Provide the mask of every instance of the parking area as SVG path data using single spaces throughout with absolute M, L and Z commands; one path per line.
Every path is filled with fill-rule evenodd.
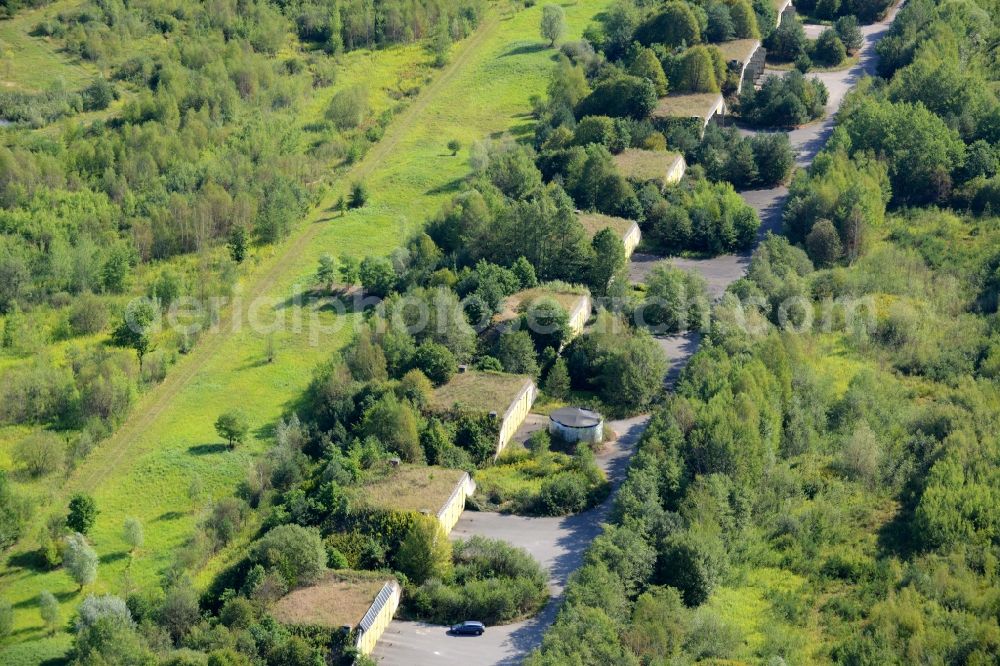
M 542 635 L 555 619 L 557 604 L 550 602 L 540 615 L 523 622 L 499 627 L 489 627 L 484 635 L 478 637 L 449 635 L 444 627 L 415 622 L 393 621 L 381 638 L 372 656 L 379 664 L 407 666 L 428 666 L 455 665 L 484 666 L 490 664 L 505 666 L 519 664 L 527 653 L 541 642 Z
M 580 514 L 564 517 L 527 517 L 487 512 L 465 511 L 451 534 L 452 538 L 467 538 L 477 534 L 525 548 L 549 571 L 551 600 L 538 616 L 522 622 L 504 626 L 489 627 L 482 637 L 449 636 L 445 627 L 416 622 L 394 620 L 383 635 L 372 657 L 385 666 L 421 666 L 434 664 L 503 665 L 519 663 L 530 650 L 539 645 L 546 628 L 554 621 L 564 585 L 570 573 L 580 566 L 587 547 L 601 531 L 601 526 L 611 505 L 610 500 L 600 506 Z M 624 477 L 629 459 L 648 421 L 645 416 L 608 423 L 619 438 L 598 454 L 597 460 L 616 486 Z

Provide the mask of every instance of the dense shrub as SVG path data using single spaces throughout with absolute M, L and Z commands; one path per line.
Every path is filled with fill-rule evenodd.
M 789 127 L 796 126 L 821 117 L 824 113 L 828 95 L 825 85 L 818 79 L 806 79 L 800 72 L 793 70 L 782 76 L 767 76 L 759 91 L 752 87 L 746 87 L 741 95 L 738 107 L 741 118 L 751 125 L 767 127 Z
M 587 504 L 588 492 L 586 479 L 578 474 L 570 472 L 564 472 L 545 480 L 542 485 L 539 494 L 538 502 L 544 513 L 548 515 L 564 515 L 578 512 L 584 509 Z
M 668 191 L 668 201 L 673 207 L 656 206 L 647 217 L 645 224 L 648 238 L 667 253 L 674 254 L 687 249 L 712 255 L 749 247 L 755 238 L 760 222 L 757 215 L 727 182 L 712 183 L 706 180 L 699 180 L 691 184 Z
M 707 20 L 707 25 L 704 36 L 707 41 L 715 43 L 731 40 L 735 37 L 735 28 L 731 14 L 728 6 L 722 2 L 714 1 L 707 4 L 705 8 Z
M 869 230 L 879 227 L 884 219 L 889 188 L 885 167 L 875 160 L 851 160 L 842 150 L 819 155 L 807 172 L 800 173 L 792 183 L 784 214 L 785 232 L 793 242 L 803 243 L 820 220 L 830 221 L 839 234 L 839 243 L 851 259 L 863 252 Z
M 452 546 L 436 517 L 428 516 L 421 516 L 413 522 L 396 555 L 396 565 L 408 578 L 412 583 L 419 585 L 432 578 L 446 579 L 452 574 Z
M 308 584 L 316 581 L 326 569 L 327 554 L 317 531 L 290 524 L 275 527 L 255 542 L 251 549 L 251 560 L 277 572 L 290 587 Z
M 595 391 L 608 406 L 622 413 L 636 413 L 650 405 L 661 392 L 668 367 L 657 343 L 647 331 L 630 329 L 619 318 L 603 312 L 588 333 L 574 339 L 566 349 L 570 378 L 574 388 Z
M 848 15 L 837 19 L 834 25 L 837 35 L 849 53 L 853 53 L 860 49 L 864 41 L 864 36 L 858 24 L 858 19 L 853 15 Z
M 484 184 L 471 191 L 458 195 L 439 217 L 431 221 L 428 233 L 444 252 L 455 252 L 462 263 L 470 265 L 482 259 L 503 266 L 512 266 L 521 259 L 532 266 L 537 280 L 559 279 L 579 282 L 588 255 L 586 234 L 576 215 L 577 206 L 563 188 L 555 184 L 541 187 L 542 174 L 535 165 L 530 152 L 518 147 L 504 145 L 486 149 L 480 173 L 509 195 L 498 200 L 496 191 Z M 581 161 L 579 179 L 567 184 L 570 189 L 579 189 L 584 174 L 590 174 L 585 182 L 612 188 L 620 186 L 618 193 L 608 197 L 610 203 L 631 202 L 638 208 L 634 193 L 622 177 L 608 167 L 612 158 L 602 146 L 572 149 Z
M 593 143 L 600 144 L 613 153 L 620 152 L 629 146 L 630 140 L 627 127 L 620 119 L 616 119 L 606 116 L 586 116 L 577 123 L 573 138 L 575 144 L 583 146 Z
M 788 20 L 784 20 L 767 38 L 764 43 L 769 58 L 773 58 L 781 62 L 791 62 L 806 54 L 807 41 L 802 23 L 796 16 Z
M 457 364 L 455 356 L 446 346 L 429 341 L 420 345 L 415 349 L 412 361 L 413 367 L 421 371 L 436 385 L 441 385 L 447 383 L 457 369 Z
M 94 111 L 106 109 L 116 97 L 116 93 L 112 84 L 102 77 L 99 77 L 94 79 L 90 85 L 83 89 L 82 93 L 83 110 L 88 111 Z
M 794 155 L 787 135 L 783 133 L 766 133 L 744 138 L 735 128 L 721 128 L 710 124 L 701 143 L 688 154 L 688 162 L 704 167 L 707 178 L 717 181 L 728 181 L 737 189 L 763 188 L 772 187 L 785 181 L 788 177 L 794 164 Z
M 605 475 L 596 464 L 589 447 L 578 447 L 574 455 L 550 450 L 551 438 L 545 430 L 534 432 L 524 448 L 510 444 L 493 465 L 477 473 L 478 488 L 477 499 L 481 507 L 493 510 L 507 511 L 521 515 L 564 515 L 589 509 L 604 499 L 609 488 Z
M 643 119 L 649 116 L 658 101 L 655 85 L 648 79 L 625 75 L 598 84 L 591 93 L 578 104 L 575 111 L 577 117 L 598 116 L 628 117 L 636 119 Z
M 891 0 L 803 0 L 795 6 L 798 12 L 826 20 L 832 20 L 842 16 L 856 17 L 861 23 L 871 23 L 883 17 L 886 11 L 891 5 Z
M 675 92 L 703 93 L 720 91 L 725 75 L 725 64 L 718 49 L 713 46 L 697 46 L 689 49 L 674 60 L 670 72 L 670 81 Z
M 55 433 L 44 431 L 38 431 L 19 441 L 14 449 L 12 457 L 15 463 L 25 473 L 32 478 L 36 478 L 64 471 L 67 457 L 67 447 L 65 441 Z
M 667 94 L 668 90 L 668 82 L 661 63 L 652 49 L 647 48 L 639 50 L 629 67 L 629 73 L 635 76 L 649 80 L 654 86 L 657 96 L 661 97 Z
M 674 334 L 689 331 L 700 331 L 708 325 L 709 305 L 706 282 L 699 274 L 682 270 L 672 266 L 666 261 L 655 267 L 646 279 L 646 294 L 639 306 L 642 322 L 650 327 L 658 334 Z
M 376 439 L 390 452 L 409 462 L 420 462 L 423 458 L 423 449 L 420 443 L 418 426 L 419 416 L 416 410 L 407 402 L 400 402 L 393 394 L 389 393 L 379 399 L 364 412 L 360 425 L 361 433 Z
M 940 202 L 950 196 L 955 172 L 963 162 L 966 150 L 958 132 L 922 104 L 894 103 L 865 97 L 848 106 L 842 124 L 849 138 L 852 152 L 871 151 L 883 157 L 887 163 L 893 198 L 900 203 L 914 204 Z
M 69 310 L 68 320 L 73 333 L 79 335 L 91 335 L 104 329 L 108 320 L 108 309 L 102 300 L 91 293 L 87 292 L 80 295 L 75 299 Z
M 669 47 L 677 47 L 683 45 L 691 46 L 698 43 L 701 38 L 701 27 L 695 13 L 690 4 L 676 0 L 670 0 L 660 12 L 655 14 L 635 30 L 635 38 L 644 45 L 663 44 Z
M 5 550 L 14 544 L 21 535 L 26 521 L 29 516 L 30 506 L 26 500 L 18 494 L 12 487 L 6 471 L 0 471 L 0 550 Z
M 365 118 L 369 112 L 368 90 L 363 85 L 360 84 L 340 90 L 332 98 L 326 110 L 326 118 L 337 128 L 342 130 L 357 127 Z
M 447 580 L 433 579 L 409 591 L 403 611 L 409 616 L 437 624 L 450 624 L 474 617 L 488 625 L 503 624 L 536 612 L 547 599 L 546 576 L 540 565 L 525 551 L 505 543 L 476 536 L 466 541 L 459 540 L 454 543 L 454 576 Z
M 811 57 L 814 62 L 824 66 L 834 66 L 838 65 L 846 58 L 847 50 L 837 31 L 832 28 L 826 28 L 817 39 L 811 50 Z

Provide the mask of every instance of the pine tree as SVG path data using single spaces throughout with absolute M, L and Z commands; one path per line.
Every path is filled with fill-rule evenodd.
M 564 358 L 560 357 L 555 362 L 550 369 L 545 381 L 544 388 L 546 393 L 552 397 L 560 400 L 566 398 L 569 393 L 570 387 L 570 381 L 568 371 L 567 364 Z

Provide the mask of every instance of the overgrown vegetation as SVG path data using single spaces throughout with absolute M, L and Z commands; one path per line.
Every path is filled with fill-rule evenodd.
M 817 78 L 808 79 L 796 69 L 782 76 L 766 76 L 759 91 L 751 86 L 746 87 L 741 94 L 738 107 L 741 119 L 752 126 L 759 127 L 776 127 L 791 128 L 819 118 L 824 114 L 828 96 L 825 85 Z
M 904 62 L 881 63 L 891 81 L 861 85 L 840 113 L 840 126 L 808 171 L 796 177 L 784 217 L 788 238 L 768 236 L 755 251 L 746 278 L 736 282 L 715 308 L 705 341 L 682 374 L 674 395 L 655 413 L 615 503 L 611 521 L 568 586 L 566 606 L 529 664 L 722 660 L 800 663 L 989 662 L 997 650 L 996 575 L 989 563 L 997 557 L 993 492 L 998 466 L 994 352 L 996 333 L 996 221 L 990 212 L 977 218 L 957 183 L 971 183 L 965 151 L 988 154 L 981 113 L 997 105 L 985 81 L 994 78 L 991 55 L 977 49 L 948 93 L 967 100 L 961 113 L 947 113 L 925 76 L 911 89 L 922 67 L 958 68 L 957 54 L 938 45 L 964 42 L 969 30 L 985 29 L 986 12 L 976 8 L 959 19 L 950 5 L 925 2 L 906 5 L 881 51 L 891 55 L 911 49 Z
M 536 613 L 547 601 L 546 575 L 539 565 L 524 551 L 502 542 L 478 537 L 456 541 L 453 546 L 454 571 L 445 579 L 433 578 L 412 589 L 408 595 L 402 612 L 408 617 L 446 626 L 464 618 L 476 617 L 488 625 L 502 624 Z
M 605 499 L 610 489 L 605 475 L 595 463 L 593 453 L 585 446 L 568 447 L 558 441 L 554 442 L 545 430 L 534 432 L 524 447 L 512 442 L 493 465 L 477 473 L 477 500 L 480 509 L 496 510 L 524 515 L 549 515 L 556 516 L 577 513 L 595 506 Z M 558 449 L 570 448 L 570 452 Z

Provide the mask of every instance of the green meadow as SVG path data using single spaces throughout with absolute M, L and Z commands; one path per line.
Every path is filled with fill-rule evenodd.
M 16 547 L 0 575 L 4 596 L 14 604 L 16 627 L 0 657 L 2 664 L 34 663 L 64 654 L 70 642 L 66 632 L 47 637 L 37 609 L 38 594 L 48 589 L 62 601 L 65 618 L 86 593 L 122 593 L 155 582 L 190 537 L 203 511 L 187 497 L 192 478 L 201 478 L 208 497 L 229 496 L 245 478 L 254 458 L 268 448 L 273 424 L 291 410 L 310 379 L 313 368 L 347 341 L 357 313 L 337 317 L 328 300 L 304 298 L 299 305 L 291 297 L 300 289 L 309 289 L 320 254 L 384 255 L 396 247 L 456 192 L 468 170 L 468 146 L 485 137 L 523 137 L 531 132 L 530 96 L 543 93 L 554 55 L 538 34 L 541 6 L 509 14 L 494 9 L 477 33 L 454 47 L 451 61 L 392 122 L 382 140 L 336 183 L 285 243 L 259 251 L 245 268 L 237 303 L 224 310 L 218 330 L 204 334 L 192 353 L 180 358 L 163 383 L 142 396 L 117 434 L 103 444 L 64 482 L 51 487 L 45 505 L 60 509 L 74 490 L 92 492 L 101 512 L 90 536 L 102 559 L 97 582 L 80 593 L 63 570 L 43 572 L 29 566 L 33 531 Z M 380 89 L 421 78 L 412 68 L 415 46 L 350 55 L 337 87 L 359 79 Z M 237 406 L 251 416 L 253 430 L 249 441 L 234 451 L 223 446 L 212 425 L 221 411 Z M 585 0 L 564 6 L 568 28 L 566 39 L 575 39 L 606 4 L 606 0 Z M 341 216 L 334 204 L 352 182 L 363 178 L 372 194 L 368 206 Z M 123 521 L 133 515 L 145 524 L 145 546 L 132 558 L 122 536 Z M 275 358 L 268 363 L 266 352 L 268 334 L 251 330 L 245 317 L 256 315 L 261 322 L 276 321 Z M 233 553 L 221 553 L 197 577 L 201 584 Z M 333 331 L 311 340 L 311 320 Z M 464 147 L 454 158 L 445 145 L 454 138 Z M 306 115 L 319 114 L 326 102 L 318 98 Z M 390 98 L 374 96 L 372 105 L 390 105 Z
M 82 87 L 97 72 L 94 68 L 81 62 L 77 58 L 61 53 L 46 39 L 33 37 L 29 34 L 40 21 L 76 4 L 70 0 L 63 0 L 38 9 L 22 12 L 12 19 L 0 21 L 0 86 L 35 91 L 44 90 L 54 84 L 61 83 L 71 89 Z

